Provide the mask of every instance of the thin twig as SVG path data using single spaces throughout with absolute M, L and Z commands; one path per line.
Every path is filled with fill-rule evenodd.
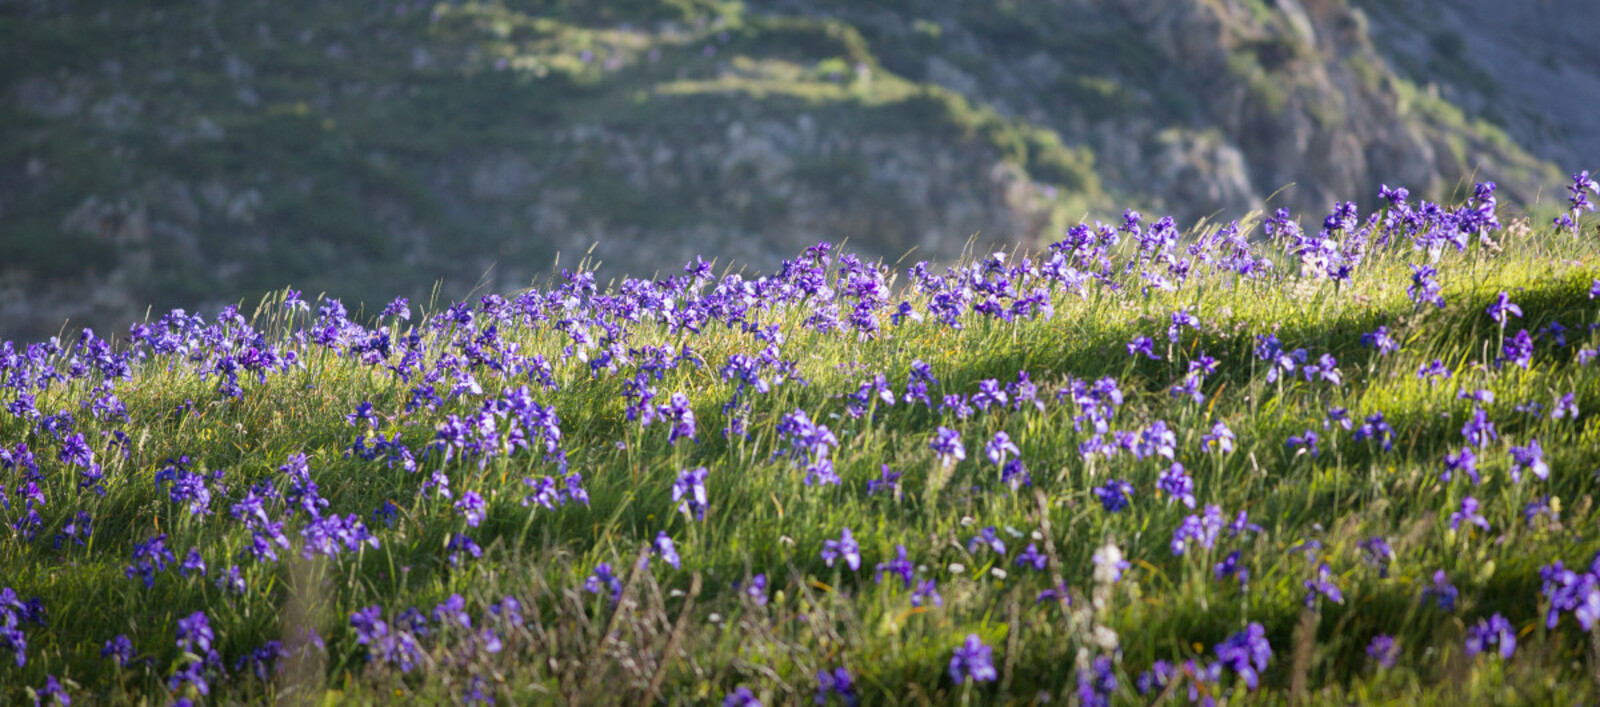
M 695 601 L 701 589 L 702 581 L 700 573 L 696 571 L 692 576 L 691 584 L 675 625 L 652 677 L 647 691 L 639 703 L 641 707 L 649 705 L 658 694 L 664 680 L 669 666 L 683 636 L 686 633 Z
M 1010 698 L 1010 689 L 1014 668 L 1018 657 L 1020 636 L 1019 626 L 1020 604 L 1017 591 L 1011 592 L 1008 613 L 1008 635 L 1003 675 L 999 691 L 1002 702 L 1008 702 Z
M 1056 600 L 1063 615 L 1067 617 L 1069 632 L 1072 627 L 1070 608 L 1070 601 L 1062 574 L 1061 565 L 1054 542 L 1052 528 L 1049 518 L 1048 503 L 1043 491 L 1036 488 L 1034 494 L 1039 513 L 1039 526 L 1045 547 L 1051 578 L 1056 595 Z
M 1320 620 L 1320 613 L 1310 609 L 1302 609 L 1300 622 L 1293 636 L 1294 646 L 1291 668 L 1290 703 L 1302 703 L 1306 698 L 1308 686 L 1308 675 L 1314 655 L 1317 627 Z
M 1169 698 L 1176 694 L 1177 689 L 1183 679 L 1187 674 L 1187 668 L 1184 671 L 1169 678 L 1166 687 L 1149 703 L 1150 707 L 1164 702 Z

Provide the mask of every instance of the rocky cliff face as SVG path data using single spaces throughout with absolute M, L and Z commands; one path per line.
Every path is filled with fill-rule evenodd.
M 1514 200 L 1531 198 L 1557 174 L 1492 124 L 1471 121 L 1455 106 L 1414 85 L 1373 44 L 1368 12 L 1343 0 L 1058 0 L 1048 3 L 1016 3 L 1017 23 L 1002 27 L 955 4 L 944 9 L 945 49 L 929 59 L 925 78 L 1054 129 L 1094 150 L 1101 174 L 1115 190 L 1190 220 L 1215 213 L 1230 216 L 1261 206 L 1264 196 L 1278 194 L 1272 205 L 1320 213 L 1336 200 L 1369 199 L 1381 183 L 1404 184 L 1417 193 L 1443 194 L 1475 179 L 1498 180 Z M 863 27 L 884 26 L 867 34 L 895 35 L 899 16 L 864 11 L 854 22 Z M 947 69 L 958 56 L 971 68 L 964 72 Z M 1385 32 L 1394 31 L 1395 14 L 1383 15 Z
M 587 254 L 608 276 L 668 274 L 698 255 L 764 271 L 817 240 L 843 240 L 886 259 L 953 259 L 970 243 L 1040 245 L 1079 217 L 1110 217 L 1124 205 L 1175 214 L 1185 223 L 1283 205 L 1316 215 L 1339 199 L 1370 199 L 1382 182 L 1441 198 L 1470 180 L 1495 179 L 1509 205 L 1559 184 L 1551 159 L 1573 167 L 1599 156 L 1595 139 L 1562 111 L 1600 100 L 1591 50 L 1558 52 L 1547 59 L 1478 27 L 1497 11 L 1488 2 L 1424 0 L 1362 8 L 1343 0 L 996 0 L 992 3 L 799 0 L 463 4 L 411 2 L 356 6 L 312 0 L 256 5 L 205 2 L 183 6 L 131 0 L 113 3 L 18 2 L 0 6 L 0 337 L 52 334 L 66 316 L 103 330 L 142 316 L 147 305 L 210 308 L 287 285 L 375 305 L 398 293 L 426 302 L 436 280 L 443 299 L 513 289 Z M 1559 77 L 1580 97 L 1544 98 L 1556 118 L 1522 113 L 1485 121 L 1497 103 L 1484 85 L 1519 84 L 1505 95 L 1545 92 L 1532 76 Z M 1405 40 L 1404 29 L 1420 12 L 1452 17 L 1425 47 Z M 1434 58 L 1484 55 L 1523 57 L 1464 72 L 1438 68 Z M 1525 32 L 1546 26 L 1524 12 Z
M 1430 86 L 1444 100 L 1471 116 L 1502 126 L 1515 142 L 1536 156 L 1571 170 L 1594 167 L 1600 163 L 1600 133 L 1594 116 L 1600 115 L 1600 45 L 1593 38 L 1600 35 L 1600 12 L 1587 0 L 1529 0 L 1525 2 L 1499 2 L 1492 0 L 1362 0 L 1358 4 L 1369 14 L 1372 40 L 1388 64 L 1419 85 Z
M 609 272 L 667 276 L 698 256 L 767 271 L 819 240 L 852 238 L 852 245 L 891 262 L 908 253 L 958 254 L 972 237 L 979 247 L 1032 241 L 1049 223 L 1055 198 L 1020 167 L 1002 160 L 997 150 L 947 135 L 889 129 L 853 129 L 807 112 L 773 115 L 730 108 L 705 110 L 693 124 L 651 128 L 581 124 L 553 131 L 553 146 L 534 154 L 506 149 L 441 165 L 434 178 L 438 193 L 460 195 L 459 209 L 488 208 L 494 213 L 496 231 L 541 240 L 565 255 L 586 254 Z M 512 277 L 525 281 L 533 272 L 525 264 Z M 596 190 L 605 194 L 606 204 L 594 204 Z

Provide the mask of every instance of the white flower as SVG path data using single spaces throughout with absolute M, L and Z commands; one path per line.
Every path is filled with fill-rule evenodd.
M 1093 578 L 1097 584 L 1112 584 L 1120 581 L 1125 564 L 1121 550 L 1113 543 L 1109 542 L 1095 552 L 1092 559 L 1095 566 Z

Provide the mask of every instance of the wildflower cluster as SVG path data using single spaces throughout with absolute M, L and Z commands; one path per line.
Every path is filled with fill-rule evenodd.
M 981 703 L 1025 680 L 1045 698 L 1118 705 L 1141 695 L 1222 701 L 1290 684 L 1273 644 L 1335 612 L 1361 642 L 1339 641 L 1309 674 L 1344 676 L 1354 664 L 1388 669 L 1429 650 L 1436 626 L 1462 624 L 1465 652 L 1512 659 L 1540 612 L 1548 631 L 1592 632 L 1600 618 L 1600 570 L 1542 556 L 1538 581 L 1504 560 L 1489 583 L 1486 559 L 1592 542 L 1593 424 L 1599 286 L 1537 283 L 1537 294 L 1497 278 L 1495 186 L 1479 185 L 1464 204 L 1448 208 L 1384 187 L 1378 212 L 1341 201 L 1316 227 L 1276 211 L 1255 234 L 1237 222 L 1184 237 L 1173 222 L 1128 211 L 1113 223 L 1077 224 L 1039 254 L 999 253 L 943 268 L 920 262 L 902 274 L 820 243 L 766 276 L 722 275 L 698 258 L 679 275 L 601 288 L 594 271 L 564 271 L 550 286 L 417 312 L 398 299 L 365 324 L 334 298 L 308 303 L 291 290 L 254 319 L 229 306 L 211 320 L 179 309 L 111 341 L 92 332 L 0 350 L 0 560 L 19 567 L 0 589 L 0 699 L 30 694 L 71 700 L 73 660 L 91 659 L 128 674 L 94 683 L 147 701 L 244 700 L 303 678 L 308 651 L 325 651 L 354 691 L 445 686 L 463 703 L 526 697 L 523 684 L 581 697 L 604 686 L 647 701 L 677 689 L 738 706 L 804 698 L 847 704 L 887 700 L 878 657 L 938 662 L 915 670 Z M 59 620 L 63 574 L 106 594 L 109 619 Z M 1339 326 L 1310 327 L 1271 308 L 1338 310 Z M 1128 642 L 1130 616 L 1185 635 Z M 1071 665 L 1046 679 L 1028 663 L 1032 650 Z M 1574 186 L 1572 220 L 1590 210 L 1586 174 Z M 1370 607 L 1415 606 L 1402 626 Z M 1537 596 L 1489 596 L 1494 590 L 1538 584 Z

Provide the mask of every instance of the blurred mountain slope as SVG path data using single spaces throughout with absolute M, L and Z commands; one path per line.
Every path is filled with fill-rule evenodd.
M 0 4 L 0 337 L 52 334 L 63 319 L 118 330 L 150 305 L 210 308 L 286 285 L 377 306 L 398 293 L 426 302 L 436 281 L 444 298 L 514 289 L 590 251 L 607 276 L 669 274 L 698 254 L 767 271 L 815 240 L 842 240 L 883 258 L 952 259 L 970 242 L 1043 244 L 1081 216 L 1112 218 L 1125 204 L 1177 215 L 1186 224 L 1211 214 L 1235 218 L 1289 184 L 1271 203 L 1319 213 L 1337 199 L 1370 199 L 1380 182 L 1407 184 L 1415 193 L 1442 197 L 1475 178 L 1499 181 L 1506 203 L 1528 202 L 1561 176 L 1498 127 L 1451 104 L 1371 43 L 1400 13 L 1367 13 L 1342 0 L 1134 0 L 856 1 L 581 0 L 478 3 L 200 2 L 11 2 Z

